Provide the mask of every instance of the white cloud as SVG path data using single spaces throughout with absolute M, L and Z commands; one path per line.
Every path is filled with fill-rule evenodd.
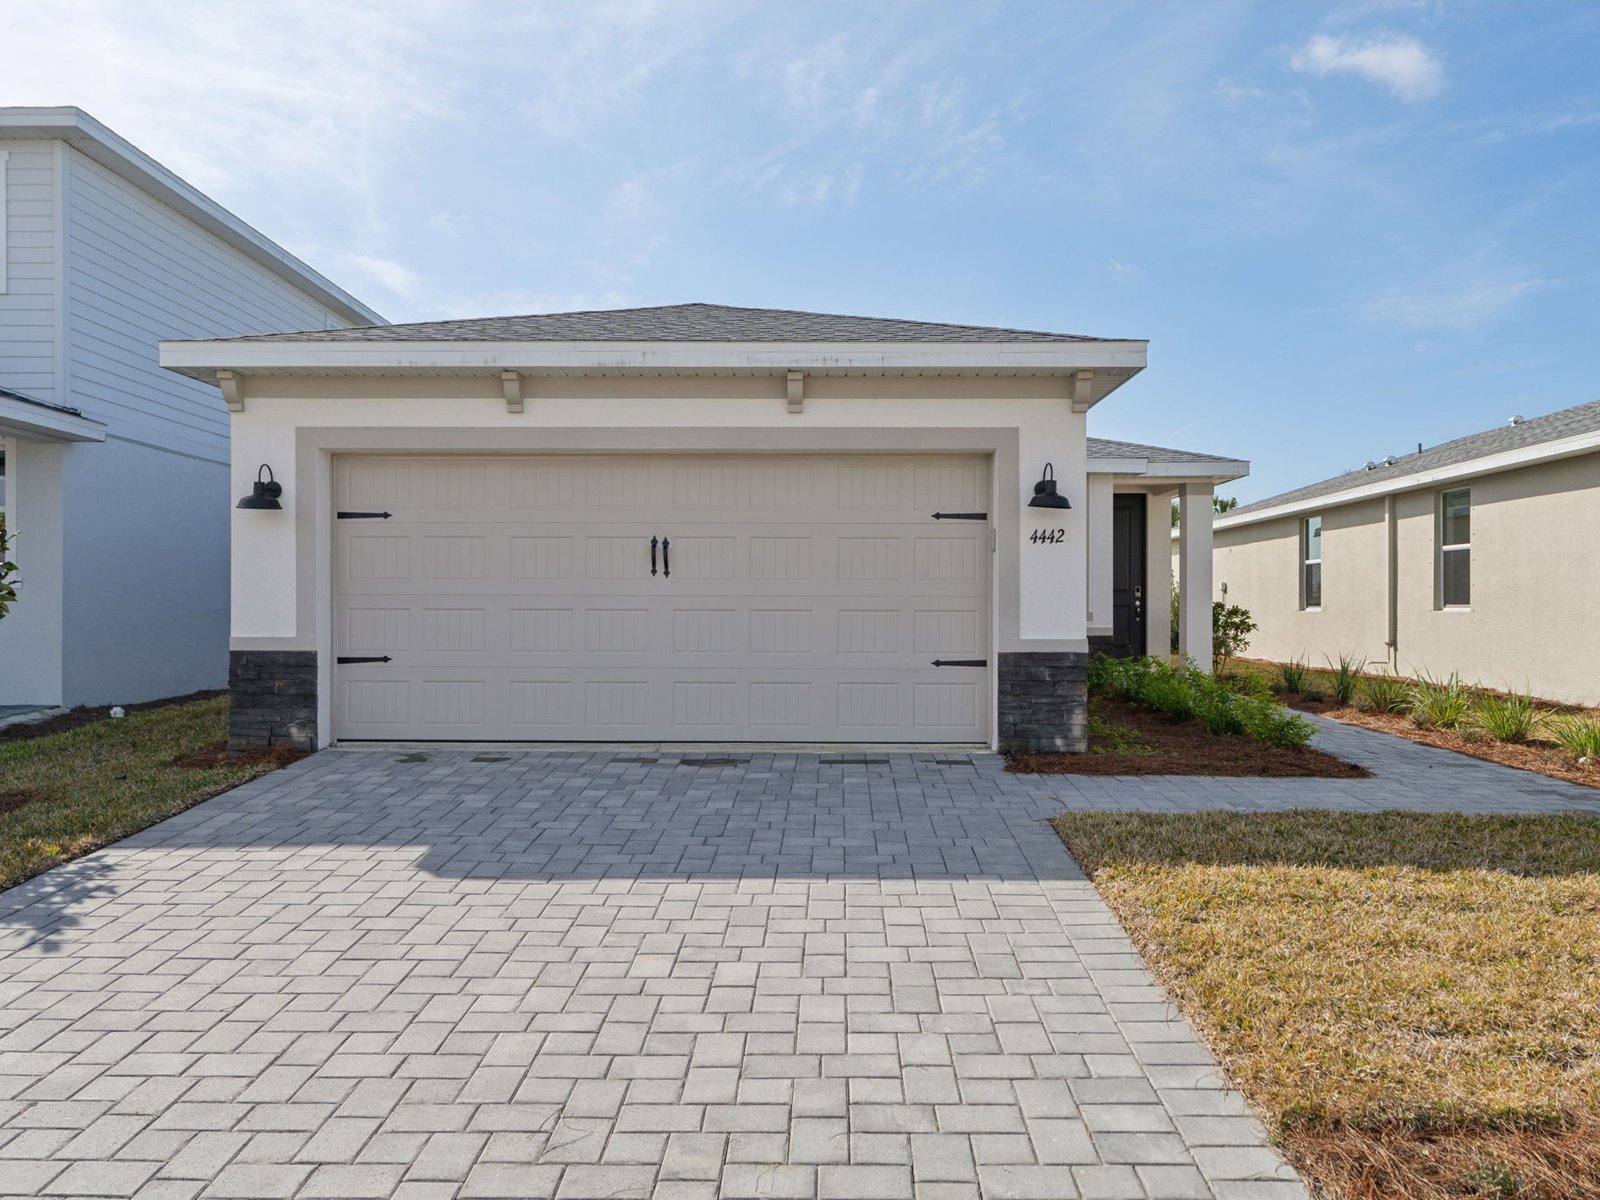
M 1498 276 L 1484 276 L 1431 282 L 1420 286 L 1399 286 L 1389 289 L 1358 307 L 1358 316 L 1369 323 L 1397 325 L 1446 333 L 1462 333 L 1480 328 L 1508 314 L 1524 298 L 1550 285 L 1551 281 L 1538 278 Z
M 1312 37 L 1290 60 L 1295 71 L 1320 76 L 1341 73 L 1357 75 L 1386 88 L 1402 100 L 1416 102 L 1438 95 L 1444 85 L 1444 69 L 1439 57 L 1413 37 L 1399 35 L 1385 36 L 1365 41 L 1320 34 Z
M 345 254 L 341 261 L 344 270 L 362 280 L 373 283 L 401 297 L 414 298 L 422 291 L 422 280 L 415 271 L 395 261 L 373 255 Z

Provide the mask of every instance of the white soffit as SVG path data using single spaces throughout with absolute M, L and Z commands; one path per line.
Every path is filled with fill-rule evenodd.
M 354 343 L 215 340 L 161 343 L 160 364 L 192 378 L 215 383 L 217 370 L 231 370 L 242 375 L 469 375 L 515 371 L 538 375 L 780 375 L 792 370 L 818 375 L 1068 375 L 1081 370 L 1095 372 L 1095 392 L 1111 390 L 1146 366 L 1144 342 L 1026 343 L 935 343 L 495 342 L 459 343 L 381 341 Z

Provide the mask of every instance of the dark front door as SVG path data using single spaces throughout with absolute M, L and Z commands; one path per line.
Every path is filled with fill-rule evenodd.
M 1115 494 L 1113 499 L 1113 635 L 1109 653 L 1116 656 L 1141 656 L 1148 653 L 1146 631 L 1148 623 L 1146 573 L 1146 511 L 1147 497 L 1142 494 Z

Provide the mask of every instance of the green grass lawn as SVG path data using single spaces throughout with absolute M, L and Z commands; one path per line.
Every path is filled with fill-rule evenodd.
M 172 760 L 214 749 L 226 734 L 227 698 L 218 697 L 133 713 L 120 720 L 102 720 L 68 731 L 28 740 L 0 742 L 0 797 L 32 797 L 0 815 L 0 888 L 10 887 L 61 863 L 118 840 L 280 765 L 281 759 L 226 761 L 203 767 L 175 767 Z
M 1600 1195 L 1600 823 L 1578 816 L 1486 816 L 1301 811 L 1270 814 L 1067 814 L 1055 821 L 1061 836 L 1242 1090 L 1275 1128 L 1296 1164 L 1331 1195 L 1574 1197 Z

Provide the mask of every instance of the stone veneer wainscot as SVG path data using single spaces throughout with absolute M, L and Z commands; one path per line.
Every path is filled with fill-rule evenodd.
M 309 650 L 237 650 L 230 653 L 229 683 L 231 696 L 228 746 L 231 751 L 243 751 L 284 744 L 305 750 L 316 749 L 317 725 L 317 652 Z
M 1002 751 L 1052 751 L 1078 753 L 1087 751 L 1087 652 L 1013 652 L 1000 654 L 998 676 L 998 748 Z

